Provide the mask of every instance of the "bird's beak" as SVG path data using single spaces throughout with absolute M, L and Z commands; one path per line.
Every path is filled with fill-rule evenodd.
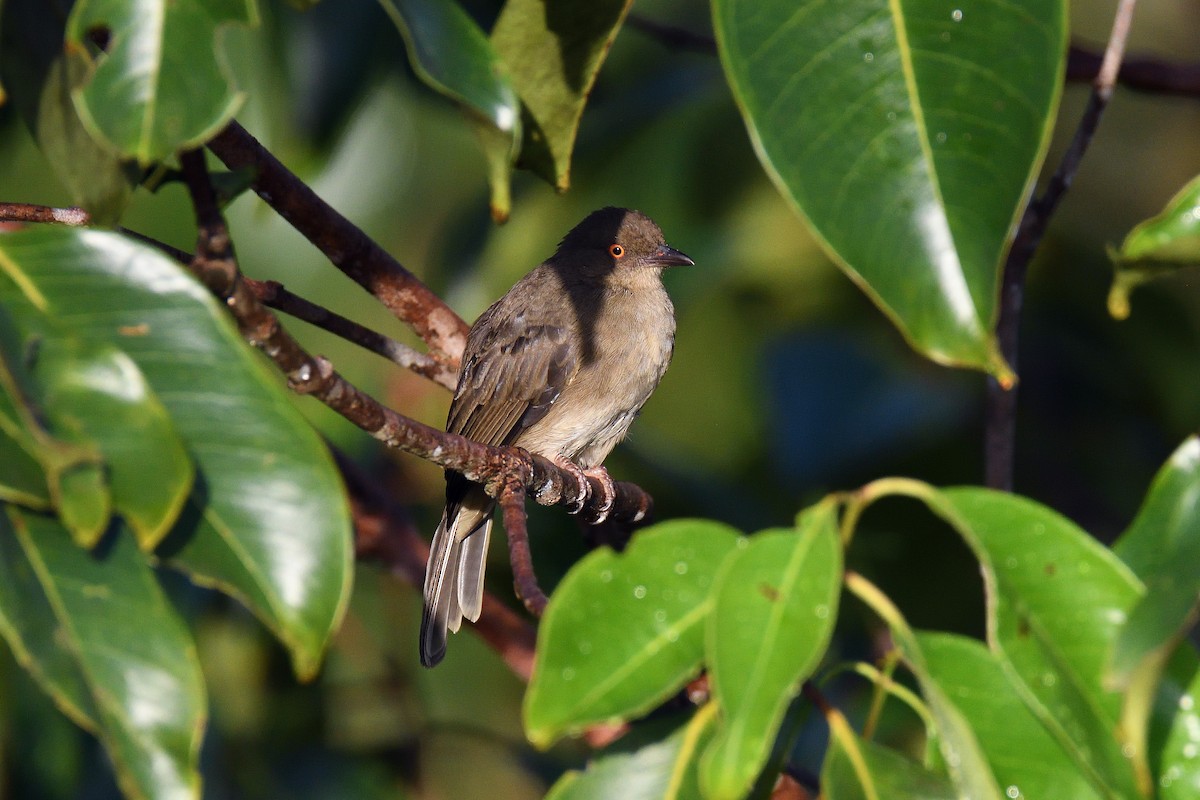
M 692 259 L 683 253 L 664 244 L 658 247 L 654 254 L 648 259 L 651 264 L 664 267 L 671 266 L 691 266 L 695 263 Z

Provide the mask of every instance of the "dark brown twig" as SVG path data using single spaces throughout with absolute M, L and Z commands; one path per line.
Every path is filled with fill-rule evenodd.
M 456 378 L 458 361 L 465 346 L 468 325 L 436 295 L 356 226 L 325 202 L 309 187 L 301 181 L 237 123 L 233 122 L 207 144 L 209 149 L 231 169 L 249 169 L 256 175 L 251 185 L 257 194 L 328 257 L 332 263 L 367 290 L 400 319 L 408 324 L 429 345 L 431 357 L 448 373 L 450 382 Z
M 518 475 L 510 475 L 505 479 L 504 487 L 499 496 L 499 503 L 502 510 L 514 579 L 514 586 L 518 597 L 533 615 L 541 618 L 548 601 L 538 584 L 533 566 L 527 528 L 527 519 L 524 509 L 525 487 Z
M 1045 233 L 1048 222 L 1072 182 L 1111 96 L 1123 55 L 1136 0 L 1120 0 L 1115 17 L 1111 35 L 1086 108 L 1069 146 L 1042 195 L 1027 205 L 1005 265 L 1001 287 L 997 337 L 1002 355 L 1016 373 L 1018 366 L 1018 333 L 1027 268 Z M 1006 388 L 993 378 L 988 378 L 985 428 L 985 482 L 988 487 L 1009 491 L 1013 489 L 1013 469 L 1015 446 L 1017 387 Z
M 431 380 L 452 391 L 455 387 L 454 376 L 443 368 L 440 362 L 392 338 L 379 333 L 289 291 L 281 283 L 274 281 L 260 281 L 243 277 L 248 286 L 264 305 L 321 328 Z
M 0 202 L 0 220 L 12 222 L 45 223 L 52 223 L 76 226 L 90 225 L 91 219 L 87 212 L 77 207 L 58 208 L 32 204 Z
M 1200 96 L 1200 63 L 1177 63 L 1144 56 L 1122 60 L 1116 82 L 1125 88 L 1146 93 L 1194 97 Z M 1099 74 L 1105 54 L 1095 52 L 1080 45 L 1072 45 L 1069 52 L 1066 75 L 1068 82 L 1093 82 Z

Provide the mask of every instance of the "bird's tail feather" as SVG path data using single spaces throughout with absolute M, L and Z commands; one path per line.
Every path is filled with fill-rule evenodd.
M 494 502 L 481 490 L 472 490 L 457 504 L 448 505 L 431 542 L 431 552 L 426 571 L 420 645 L 421 663 L 428 667 L 435 666 L 445 656 L 447 632 L 457 632 L 464 616 L 474 622 L 478 618 L 482 602 L 483 576 L 492 521 Z

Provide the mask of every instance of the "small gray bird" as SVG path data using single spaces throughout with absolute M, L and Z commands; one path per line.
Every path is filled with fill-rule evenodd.
M 660 228 L 641 212 L 611 207 L 593 212 L 565 236 L 553 256 L 529 273 L 479 317 L 470 330 L 456 390 L 448 415 L 447 430 L 483 444 L 518 446 L 548 458 L 571 472 L 586 492 L 586 476 L 595 477 L 606 490 L 599 510 L 602 517 L 611 507 L 615 490 L 601 463 L 621 439 L 661 379 L 672 356 L 675 325 L 673 307 L 660 279 L 664 267 L 694 264 L 690 258 L 666 245 Z M 422 664 L 431 668 L 444 658 L 448 631 L 457 632 L 464 617 L 474 622 L 481 612 L 484 571 L 495 503 L 481 487 L 448 470 L 446 508 L 432 541 L 425 581 L 420 650 Z

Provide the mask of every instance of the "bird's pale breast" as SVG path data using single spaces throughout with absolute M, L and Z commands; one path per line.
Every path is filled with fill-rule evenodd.
M 592 333 L 594 356 L 584 363 L 545 417 L 522 434 L 515 444 L 544 455 L 560 454 L 569 458 L 585 469 L 599 465 L 624 436 L 643 405 L 657 386 L 669 363 L 673 351 L 674 317 L 670 299 L 656 279 L 655 286 L 635 292 L 612 290 L 607 294 L 605 311 L 598 315 L 595 329 Z M 629 331 L 639 332 L 632 338 Z

